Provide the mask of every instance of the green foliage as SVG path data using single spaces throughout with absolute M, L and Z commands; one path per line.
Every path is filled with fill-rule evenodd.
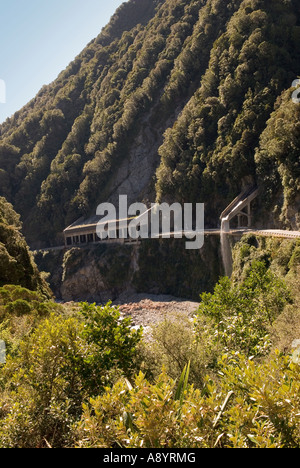
M 267 126 L 261 136 L 259 147 L 256 152 L 255 157 L 258 175 L 263 190 L 261 196 L 266 204 L 266 211 L 271 207 L 276 208 L 272 214 L 275 215 L 277 221 L 290 228 L 296 229 L 299 228 L 299 221 L 297 217 L 298 206 L 297 199 L 300 187 L 299 164 L 299 154 L 298 150 L 300 138 L 299 124 L 300 110 L 300 106 L 292 102 L 290 89 L 288 92 L 284 93 L 278 102 L 276 110 L 272 114 Z M 278 200 L 278 190 L 280 186 L 283 196 L 283 202 Z M 292 207 L 296 205 L 296 210 Z
M 180 410 L 183 404 L 185 393 L 187 390 L 190 371 L 190 361 L 184 368 L 184 369 L 179 380 L 178 387 L 175 394 L 175 400 L 179 401 L 180 403 Z
M 286 193 L 285 220 L 293 219 L 293 212 L 287 212 L 288 203 L 294 203 L 298 176 L 294 154 L 297 150 L 297 110 L 287 93 L 281 108 L 269 122 L 268 129 L 263 133 L 276 103 L 276 98 L 291 85 L 296 73 L 294 68 L 298 58 L 295 35 L 299 28 L 297 21 L 297 8 L 277 0 L 268 5 L 263 1 L 233 2 L 235 11 L 230 11 L 231 16 L 224 29 L 225 2 L 214 2 L 215 11 L 222 20 L 222 25 L 217 29 L 220 33 L 211 50 L 209 65 L 201 79 L 201 84 L 188 102 L 172 127 L 167 130 L 163 143 L 159 150 L 161 162 L 157 172 L 156 192 L 158 200 L 168 197 L 179 201 L 194 200 L 209 200 L 206 212 L 207 219 L 216 222 L 215 207 L 220 211 L 241 190 L 241 181 L 255 181 L 258 172 L 260 185 L 266 188 L 274 207 L 278 200 L 278 186 L 281 182 Z M 203 30 L 201 40 L 217 21 L 211 13 L 202 17 L 201 24 Z M 199 40 L 199 36 L 182 51 L 185 56 Z M 254 155 L 262 134 L 262 148 L 255 159 Z M 187 80 L 189 68 L 181 63 L 183 75 Z M 282 167 L 273 155 L 272 152 L 281 153 Z M 283 125 L 275 125 L 276 115 L 284 121 Z M 265 155 L 264 146 L 268 148 L 269 156 Z M 260 202 L 266 202 L 263 194 Z M 283 142 L 278 148 L 278 140 Z
M 6 312 L 9 314 L 15 314 L 18 316 L 26 315 L 30 313 L 31 312 L 31 308 L 29 303 L 28 302 L 21 299 L 19 299 L 15 301 L 6 306 Z
M 25 240 L 20 231 L 21 227 L 20 218 L 14 210 L 12 206 L 4 198 L 0 198 L 0 286 L 10 284 L 19 285 L 28 289 L 41 292 L 50 298 L 52 294 L 47 284 L 40 274 L 35 263 Z
M 299 365 L 291 362 L 291 358 L 278 355 L 267 364 L 257 365 L 253 360 L 248 361 L 241 357 L 235 362 L 230 363 L 224 359 L 224 378 L 222 382 L 222 389 L 225 393 L 230 390 L 234 395 L 234 399 L 224 413 L 219 424 L 219 432 L 223 434 L 223 429 L 227 430 L 220 442 L 222 446 L 229 446 L 237 448 L 296 448 L 299 444 L 299 421 L 298 417 L 299 401 Z
M 31 291 L 20 286 L 10 285 L 6 285 L 0 288 L 0 338 L 5 341 L 7 351 L 11 356 L 15 356 L 19 354 L 19 350 L 20 342 L 38 326 L 41 321 L 52 313 L 61 313 L 62 307 L 49 300 L 43 295 L 35 291 Z
M 141 338 L 142 330 L 132 329 L 131 319 L 122 319 L 119 312 L 108 304 L 103 307 L 85 304 L 81 304 L 81 314 L 69 312 L 63 308 L 56 311 L 54 305 L 46 316 L 37 315 L 41 311 L 34 300 L 29 302 L 20 299 L 12 303 L 8 303 L 9 310 L 15 317 L 9 315 L 9 320 L 3 321 L 0 327 L 0 335 L 7 345 L 7 356 L 6 365 L 0 369 L 0 406 L 2 410 L 0 414 L 0 447 L 37 448 L 49 445 L 56 448 L 69 446 L 72 441 L 72 426 L 82 415 L 82 404 L 85 399 L 102 393 L 105 385 L 113 384 L 116 379 L 123 375 L 130 379 L 136 357 L 136 347 Z M 23 313 L 23 322 L 19 317 Z
M 299 415 L 300 407 L 299 392 L 300 388 L 299 365 L 292 340 L 297 339 L 299 315 L 299 296 L 293 294 L 293 303 L 284 308 L 289 297 L 285 284 L 262 261 L 252 260 L 251 269 L 246 261 L 245 246 L 254 247 L 254 240 L 248 239 L 249 245 L 244 240 L 241 258 L 245 263 L 240 282 L 224 278 L 216 285 L 214 293 L 204 295 L 194 323 L 189 318 L 175 317 L 162 323 L 142 338 L 142 328 L 133 327 L 131 318 L 122 318 L 118 309 L 109 303 L 102 307 L 85 303 L 75 307 L 59 306 L 44 299 L 39 293 L 11 285 L 0 288 L 0 337 L 7 345 L 6 364 L 0 367 L 0 448 L 81 447 L 86 448 L 296 448 L 300 442 Z M 283 353 L 271 351 L 271 339 L 278 343 Z M 286 250 L 282 248 L 280 254 L 288 261 Z M 299 284 L 297 275 L 292 280 Z
M 84 373 L 86 377 L 87 385 L 92 393 L 99 391 L 99 375 L 105 376 L 107 371 L 114 367 L 119 368 L 129 379 L 135 369 L 136 352 L 137 346 L 141 339 L 143 331 L 142 328 L 136 329 L 133 328 L 131 318 L 122 318 L 118 309 L 112 307 L 110 302 L 105 307 L 97 307 L 94 305 L 82 304 L 82 313 L 85 320 L 85 324 L 83 332 L 83 337 L 87 343 L 91 345 L 92 352 L 84 362 Z
M 151 341 L 144 340 L 139 347 L 139 365 L 147 377 L 155 378 L 159 376 L 163 367 L 168 376 L 175 380 L 189 362 L 189 370 L 190 378 L 196 388 L 202 388 L 206 376 L 215 366 L 220 354 L 220 347 L 209 334 L 212 329 L 207 326 L 209 321 L 205 320 L 202 328 L 203 332 L 201 338 L 199 335 L 199 329 L 195 334 L 194 320 L 179 314 L 169 318 L 166 318 L 163 322 L 151 327 Z
M 13 226 L 17 229 L 21 228 L 20 216 L 14 211 L 13 206 L 6 201 L 5 198 L 1 197 L 0 200 L 0 222 L 1 224 L 5 224 L 9 226 Z
M 288 265 L 289 269 L 295 269 L 300 266 L 300 242 L 298 242 L 293 252 Z
M 54 446 L 64 445 L 68 443 L 67 439 L 74 416 L 80 409 L 81 386 L 74 360 L 80 354 L 82 345 L 78 335 L 83 325 L 75 319 L 52 315 L 40 324 L 35 331 L 20 343 L 20 352 L 19 357 L 13 359 L 8 356 L 7 363 L 1 374 L 2 387 L 5 391 L 2 395 L 2 404 L 6 409 L 2 418 L 0 428 L 2 447 L 31 448 L 43 447 L 46 441 Z
M 77 430 L 78 436 L 77 446 L 81 448 L 108 448 L 116 445 L 122 448 L 290 448 L 297 448 L 299 444 L 299 393 L 300 387 L 299 366 L 291 362 L 290 358 L 278 356 L 268 363 L 259 365 L 241 356 L 236 355 L 235 359 L 231 360 L 225 357 L 220 364 L 223 372 L 219 387 L 207 378 L 205 392 L 201 392 L 188 385 L 181 394 L 181 402 L 176 396 L 176 382 L 162 373 L 153 385 L 141 373 L 136 379 L 134 386 L 129 388 L 124 381 L 118 382 L 112 389 L 108 389 L 104 395 L 92 400 L 84 408 L 83 416 Z
M 201 295 L 201 302 L 198 312 L 200 319 L 198 323 L 200 334 L 202 334 L 202 316 L 208 317 L 212 320 L 213 334 L 216 341 L 221 343 L 225 352 L 230 352 L 234 350 L 238 350 L 248 356 L 260 356 L 268 354 L 271 348 L 270 329 L 276 319 L 282 312 L 290 297 L 286 285 L 269 270 L 263 262 L 253 262 L 247 276 L 241 283 L 236 285 L 228 278 L 223 278 L 216 286 L 213 294 L 205 293 Z

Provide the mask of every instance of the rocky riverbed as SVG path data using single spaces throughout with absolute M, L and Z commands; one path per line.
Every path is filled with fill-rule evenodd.
M 169 320 L 180 316 L 192 317 L 195 313 L 198 307 L 199 303 L 182 299 L 179 299 L 172 296 L 164 295 L 135 294 L 129 295 L 124 294 L 112 303 L 118 307 L 123 316 L 131 316 L 133 320 L 134 325 L 146 327 L 150 327 L 167 319 Z

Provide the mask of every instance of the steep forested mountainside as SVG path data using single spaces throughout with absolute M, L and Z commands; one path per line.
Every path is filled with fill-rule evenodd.
M 47 284 L 40 274 L 23 236 L 20 232 L 22 226 L 20 221 L 20 217 L 14 211 L 12 205 L 7 202 L 4 198 L 0 197 L 0 287 L 7 285 L 14 284 L 33 291 L 37 291 L 49 298 L 52 294 Z
M 128 194 L 130 201 L 177 200 L 183 202 L 206 202 L 206 222 L 216 226 L 220 212 L 245 184 L 258 182 L 262 190 L 261 198 L 264 203 L 261 215 L 265 221 L 267 212 L 278 223 L 294 228 L 298 222 L 300 173 L 299 168 L 299 106 L 291 101 L 291 84 L 300 73 L 300 4 L 296 0 L 142 0 L 130 0 L 119 8 L 109 24 L 59 76 L 52 84 L 45 86 L 31 102 L 0 126 L 0 193 L 10 201 L 23 218 L 25 236 L 32 245 L 54 244 L 63 228 L 82 215 L 94 214 L 98 204 L 105 200 L 115 200 L 118 194 Z

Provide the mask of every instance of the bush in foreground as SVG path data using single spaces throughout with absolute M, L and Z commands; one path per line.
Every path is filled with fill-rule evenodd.
M 224 356 L 220 365 L 222 372 L 222 378 L 217 385 L 208 378 L 202 390 L 196 389 L 191 385 L 184 387 L 178 399 L 178 383 L 163 373 L 151 384 L 143 374 L 138 375 L 133 387 L 128 386 L 128 382 L 121 380 L 111 388 L 107 388 L 104 394 L 84 405 L 84 412 L 77 430 L 77 446 L 83 448 L 188 448 L 298 448 L 300 441 L 300 366 L 287 357 L 277 355 L 267 364 L 260 365 L 240 355 Z

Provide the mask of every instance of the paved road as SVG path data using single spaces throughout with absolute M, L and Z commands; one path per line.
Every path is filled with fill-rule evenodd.
M 275 237 L 291 239 L 295 239 L 300 238 L 300 231 L 275 230 L 268 230 L 250 229 L 247 228 L 243 229 L 235 229 L 225 233 L 233 236 L 241 236 L 247 234 L 253 234 L 260 235 L 268 237 Z M 222 231 L 219 229 L 205 229 L 205 235 L 220 235 Z M 173 237 L 175 233 L 168 233 L 163 236 L 168 237 Z M 157 236 L 162 238 L 162 235 Z M 190 232 L 193 233 L 193 231 Z
M 290 238 L 291 238 L 295 239 L 300 238 L 300 231 L 296 231 L 278 230 L 254 230 L 256 231 L 251 231 L 257 234 L 271 237 Z
M 238 229 L 234 230 L 231 230 L 225 234 L 236 236 L 241 236 L 246 234 L 250 234 L 259 235 L 267 237 L 273 237 L 291 239 L 295 239 L 300 238 L 300 231 L 275 230 L 244 229 Z M 220 235 L 221 231 L 218 229 L 209 229 L 204 231 L 206 235 Z

